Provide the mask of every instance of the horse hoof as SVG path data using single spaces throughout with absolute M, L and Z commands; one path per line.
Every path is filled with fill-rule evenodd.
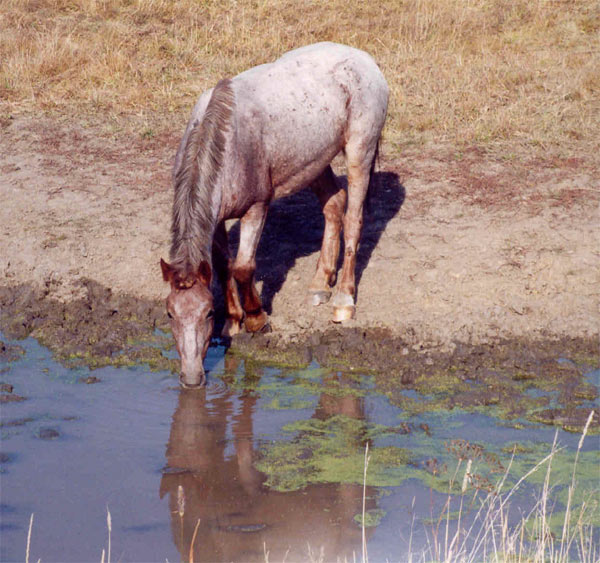
M 330 299 L 331 295 L 331 291 L 310 291 L 309 294 L 309 303 L 314 306 L 317 306 L 321 304 L 327 303 Z
M 338 306 L 333 308 L 333 319 L 332 319 L 334 323 L 339 323 L 353 319 L 355 315 L 355 306 L 351 305 L 346 305 L 344 306 Z
M 266 325 L 268 320 L 268 316 L 266 312 L 262 311 L 257 315 L 247 315 L 244 323 L 245 327 L 248 332 L 257 332 L 261 330 Z
M 228 318 L 225 323 L 223 327 L 221 335 L 226 338 L 231 338 L 241 332 L 241 323 L 239 320 Z

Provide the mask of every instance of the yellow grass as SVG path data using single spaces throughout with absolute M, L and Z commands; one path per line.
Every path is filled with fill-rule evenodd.
M 94 115 L 109 119 L 144 120 L 154 127 L 168 126 L 188 114 L 197 95 L 220 78 L 274 58 L 291 48 L 328 39 L 366 49 L 377 59 L 390 84 L 392 95 L 386 138 L 392 145 L 427 142 L 455 142 L 486 145 L 503 143 L 593 152 L 597 149 L 600 125 L 600 4 L 594 0 L 350 0 L 63 0 L 0 0 L 0 115 L 41 112 L 79 117 Z

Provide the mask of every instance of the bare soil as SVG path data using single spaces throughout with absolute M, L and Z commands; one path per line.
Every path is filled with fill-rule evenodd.
M 568 337 L 597 338 L 599 326 L 599 230 L 600 168 L 596 155 L 577 158 L 511 156 L 504 159 L 475 148 L 461 151 L 442 146 L 407 150 L 400 158 L 383 156 L 370 199 L 359 258 L 359 279 L 356 319 L 348 325 L 361 328 L 383 327 L 412 345 L 447 348 L 458 342 L 480 344 L 504 338 L 553 339 Z M 94 126 L 71 125 L 65 120 L 21 118 L 3 120 L 0 131 L 0 285 L 7 287 L 27 283 L 43 289 L 46 296 L 64 303 L 82 298 L 86 290 L 81 281 L 88 278 L 113 292 L 152 301 L 164 298 L 168 292 L 160 276 L 159 259 L 168 256 L 171 197 L 170 167 L 183 125 L 159 136 L 132 138 Z M 313 308 L 306 305 L 306 290 L 317 261 L 323 222 L 314 195 L 306 192 L 273 204 L 261 243 L 258 258 L 258 278 L 274 332 L 286 337 L 329 328 L 331 311 L 328 305 Z

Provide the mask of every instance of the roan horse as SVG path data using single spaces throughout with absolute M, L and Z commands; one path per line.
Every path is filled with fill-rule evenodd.
M 363 51 L 332 43 L 320 43 L 291 51 L 272 63 L 252 68 L 231 79 L 221 80 L 214 88 L 203 93 L 196 104 L 176 156 L 174 168 L 174 196 L 171 235 L 170 265 L 161 259 L 162 276 L 170 285 L 167 308 L 181 361 L 180 383 L 185 387 L 197 387 L 206 383 L 203 363 L 213 329 L 213 299 L 211 284 L 214 269 L 223 288 L 226 311 L 224 336 L 232 336 L 241 330 L 242 321 L 249 332 L 262 330 L 268 319 L 254 284 L 255 254 L 270 202 L 311 185 L 321 204 L 325 219 L 324 233 L 320 257 L 309 290 L 311 302 L 316 305 L 327 302 L 335 283 L 342 225 L 344 234 L 344 256 L 340 280 L 333 301 L 333 321 L 338 322 L 354 317 L 356 253 L 362 226 L 363 205 L 373 171 L 379 140 L 386 116 L 389 91 L 385 78 L 372 58 Z M 241 218 L 239 249 L 234 261 L 229 256 L 225 219 Z M 346 156 L 348 182 L 347 193 L 337 182 L 329 163 L 341 150 Z

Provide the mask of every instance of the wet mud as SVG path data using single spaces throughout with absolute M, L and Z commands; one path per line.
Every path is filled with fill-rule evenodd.
M 31 285 L 6 286 L 0 288 L 0 329 L 9 337 L 18 339 L 32 336 L 52 351 L 57 359 L 75 365 L 86 365 L 90 367 L 100 367 L 106 365 L 122 366 L 143 363 L 154 369 L 176 369 L 176 362 L 164 356 L 162 350 L 172 345 L 170 335 L 164 335 L 161 331 L 168 330 L 168 322 L 163 303 L 119 295 L 93 281 L 85 280 L 81 283 L 84 297 L 67 302 L 62 302 L 48 296 L 48 292 Z
M 468 411 L 493 408 L 497 416 L 509 421 L 525 420 L 558 426 L 571 432 L 580 432 L 586 423 L 591 407 L 596 411 L 591 430 L 600 432 L 600 412 L 596 404 L 598 396 L 598 382 L 589 380 L 585 375 L 598 369 L 600 361 L 598 345 L 593 339 L 579 338 L 541 341 L 505 340 L 476 345 L 456 344 L 452 350 L 440 350 L 419 344 L 411 346 L 384 329 L 346 329 L 335 327 L 324 333 L 313 333 L 290 342 L 273 334 L 241 335 L 232 344 L 231 351 L 244 357 L 253 357 L 256 361 L 284 365 L 297 365 L 315 360 L 319 365 L 337 369 L 344 373 L 370 373 L 375 375 L 377 388 L 388 395 L 392 403 L 403 408 L 408 414 L 419 414 L 427 411 L 461 409 Z M 406 390 L 413 390 L 419 394 L 418 400 L 406 396 Z
M 287 333 L 241 334 L 226 342 L 216 336 L 212 344 L 225 344 L 229 355 L 238 356 L 260 364 L 279 366 L 308 366 L 311 362 L 346 373 L 367 373 L 375 375 L 378 388 L 389 396 L 391 402 L 412 414 L 426 411 L 458 408 L 473 411 L 490 408 L 507 421 L 527 420 L 558 426 L 573 432 L 581 431 L 593 406 L 598 415 L 598 383 L 587 379 L 583 375 L 599 368 L 600 356 L 597 341 L 584 338 L 534 340 L 514 339 L 472 345 L 461 343 L 442 349 L 422 343 L 410 344 L 386 329 L 368 329 L 334 326 L 325 332 L 311 331 L 291 336 Z M 57 359 L 70 365 L 83 365 L 93 368 L 109 365 L 122 366 L 145 364 L 151 369 L 177 371 L 179 367 L 163 302 L 114 293 L 94 281 L 82 281 L 83 298 L 61 302 L 49 296 L 48 292 L 31 285 L 0 287 L 0 329 L 10 338 L 33 337 L 51 350 Z M 8 358 L 20 351 L 4 346 L 0 353 Z M 591 431 L 600 431 L 600 416 L 595 416 Z M 405 390 L 413 390 L 420 394 L 419 400 L 407 397 Z M 219 320 L 224 316 L 217 311 L 216 335 L 220 332 Z M 2 400 L 19 400 L 5 392 Z

